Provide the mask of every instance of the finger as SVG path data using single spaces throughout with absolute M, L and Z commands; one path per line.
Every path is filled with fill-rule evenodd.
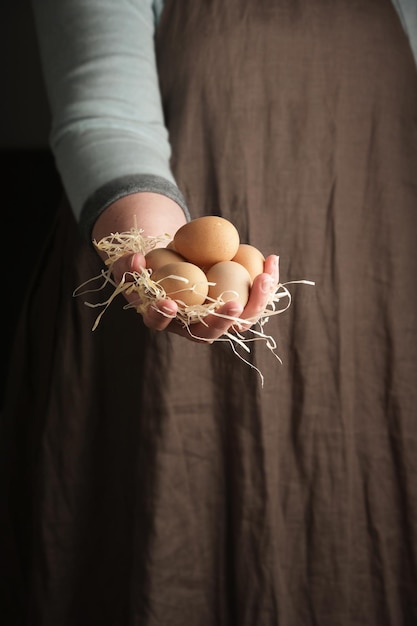
M 242 320 L 248 320 L 249 323 L 242 322 L 241 330 L 247 329 L 257 321 L 264 312 L 271 297 L 275 291 L 279 283 L 279 257 L 276 255 L 270 255 L 265 259 L 264 268 L 264 272 L 256 277 L 253 282 L 249 299 L 241 316 Z
M 276 255 L 270 255 L 265 259 L 264 268 L 264 272 L 269 274 L 272 276 L 275 286 L 277 286 L 279 282 L 279 257 Z
M 194 336 L 205 340 L 214 341 L 219 338 L 231 329 L 240 317 L 243 311 L 243 307 L 238 301 L 229 301 L 223 305 L 213 313 L 206 316 L 204 323 L 200 323 L 197 325 L 191 325 L 190 331 Z
M 236 322 L 243 310 L 242 304 L 236 302 L 228 302 L 216 311 L 216 312 L 205 317 L 203 322 L 194 323 L 187 326 L 175 316 L 177 309 L 174 301 L 167 299 L 149 307 L 143 316 L 145 325 L 155 330 L 166 330 L 196 342 L 205 342 L 211 343 L 226 333 Z
M 145 257 L 140 253 L 122 255 L 111 267 L 112 276 L 116 285 L 121 286 L 123 295 L 130 305 L 136 306 L 140 303 L 139 294 L 133 289 L 129 291 L 129 287 L 134 281 L 133 272 L 139 273 L 142 268 L 146 267 Z
M 134 272 L 140 272 L 142 268 L 146 267 L 146 263 L 144 255 L 140 253 L 136 253 L 132 254 L 128 254 L 124 255 L 114 262 L 111 269 L 115 281 L 118 285 L 124 276 L 127 282 L 132 282 L 132 277 L 128 276 Z
M 169 328 L 177 313 L 178 307 L 177 303 L 171 299 L 165 299 L 159 301 L 156 303 L 149 305 L 142 315 L 144 323 L 147 327 L 154 330 L 161 331 Z
M 241 315 L 242 330 L 247 329 L 258 320 L 263 313 L 271 297 L 275 290 L 276 286 L 273 276 L 267 273 L 262 273 L 255 278 L 252 286 L 249 299 Z
M 144 255 L 140 253 L 136 253 L 132 255 L 129 264 L 131 269 L 125 271 L 137 272 L 140 272 L 142 268 L 146 268 L 146 260 Z

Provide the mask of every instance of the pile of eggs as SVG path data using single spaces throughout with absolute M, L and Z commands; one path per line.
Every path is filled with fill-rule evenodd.
M 191 307 L 217 301 L 219 305 L 227 301 L 235 300 L 246 306 L 254 277 L 264 271 L 264 255 L 252 245 L 240 243 L 239 233 L 234 225 L 226 219 L 218 216 L 203 216 L 189 222 L 180 228 L 166 248 L 154 248 L 145 255 L 147 269 L 150 270 L 151 280 L 162 288 L 168 297 L 178 302 L 180 306 Z

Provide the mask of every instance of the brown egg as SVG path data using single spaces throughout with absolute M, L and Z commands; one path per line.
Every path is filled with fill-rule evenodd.
M 231 260 L 237 252 L 240 241 L 238 232 L 235 226 L 229 221 L 224 218 L 216 216 L 204 216 L 195 219 L 182 226 L 177 232 L 174 237 L 174 242 L 175 250 L 183 256 L 189 261 L 203 268 L 208 267 L 218 262 Z
M 178 262 L 184 262 L 186 259 L 174 251 L 170 249 L 164 248 L 155 248 L 147 253 L 145 256 L 146 263 L 146 267 L 150 269 L 154 272 L 159 268 L 169 263 Z
M 208 297 L 215 300 L 220 297 L 225 302 L 232 300 L 239 301 L 244 307 L 248 301 L 251 284 L 251 278 L 246 268 L 234 261 L 224 261 L 215 264 L 208 270 L 206 275 L 209 283 L 216 283 L 212 285 L 209 284 Z
M 197 266 L 188 262 L 174 262 L 163 266 L 157 269 L 151 276 L 152 280 L 160 285 L 165 291 L 168 297 L 186 306 L 191 306 L 203 304 L 208 294 L 208 286 L 207 279 L 203 271 Z
M 175 251 L 175 249 L 174 240 L 172 240 L 167 244 L 166 249 Z
M 249 244 L 240 244 L 237 252 L 232 260 L 241 264 L 247 269 L 251 277 L 252 282 L 257 275 L 263 273 L 265 258 L 263 254 L 255 247 Z

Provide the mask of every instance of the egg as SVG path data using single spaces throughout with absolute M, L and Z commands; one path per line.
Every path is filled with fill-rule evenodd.
M 244 266 L 248 271 L 251 277 L 252 282 L 257 275 L 263 273 L 265 258 L 263 254 L 255 247 L 249 244 L 245 244 L 241 243 L 236 254 L 232 260 Z
M 252 281 L 249 272 L 244 266 L 234 261 L 224 261 L 215 264 L 209 268 L 206 274 L 209 284 L 208 297 L 217 300 L 220 296 L 223 302 L 234 300 L 239 301 L 244 307 L 248 301 Z
M 189 262 L 173 262 L 158 268 L 151 276 L 152 281 L 159 284 L 165 290 L 167 297 L 171 298 L 181 305 L 192 306 L 203 304 L 208 294 L 208 286 L 207 279 L 201 268 Z
M 147 253 L 145 256 L 146 263 L 146 267 L 154 272 L 159 268 L 169 263 L 178 262 L 183 262 L 186 260 L 180 255 L 171 249 L 163 248 L 155 248 Z
M 172 240 L 167 244 L 166 249 L 175 251 L 175 249 L 174 240 Z
M 206 268 L 218 262 L 231 260 L 237 252 L 240 241 L 239 234 L 236 228 L 231 222 L 224 218 L 217 216 L 204 216 L 193 220 L 180 227 L 173 239 L 175 250 L 189 261 L 197 265 L 202 268 Z

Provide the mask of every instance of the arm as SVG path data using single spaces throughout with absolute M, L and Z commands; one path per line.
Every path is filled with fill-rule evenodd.
M 126 195 L 142 192 L 155 192 L 173 200 L 167 206 L 179 205 L 188 220 L 187 208 L 169 167 L 170 151 L 167 131 L 165 127 L 159 91 L 153 40 L 155 19 L 152 0 L 33 0 L 33 8 L 46 87 L 52 113 L 51 147 L 73 211 L 83 233 L 90 241 L 93 224 L 103 210 Z
M 170 150 L 167 130 L 164 125 L 154 50 L 154 10 L 162 4 L 145 0 L 32 0 L 45 80 L 52 113 L 51 147 L 74 213 L 87 240 L 100 239 L 112 232 L 128 230 L 135 224 L 149 235 L 175 232 L 189 217 L 186 205 L 169 168 Z M 236 303 L 227 302 L 219 312 L 226 315 L 253 317 L 264 310 L 271 284 L 278 281 L 277 258 L 271 257 L 266 260 L 265 271 L 255 281 L 249 301 L 244 310 Z M 157 330 L 167 330 L 190 337 L 173 319 L 178 306 L 171 299 L 158 302 L 158 309 L 149 306 L 143 318 L 146 325 Z M 194 327 L 196 334 L 206 339 L 216 339 L 230 327 L 230 321 L 211 315 L 205 322 Z M 116 281 L 126 272 L 140 269 L 144 264 L 143 255 L 136 254 L 123 256 L 113 268 Z

